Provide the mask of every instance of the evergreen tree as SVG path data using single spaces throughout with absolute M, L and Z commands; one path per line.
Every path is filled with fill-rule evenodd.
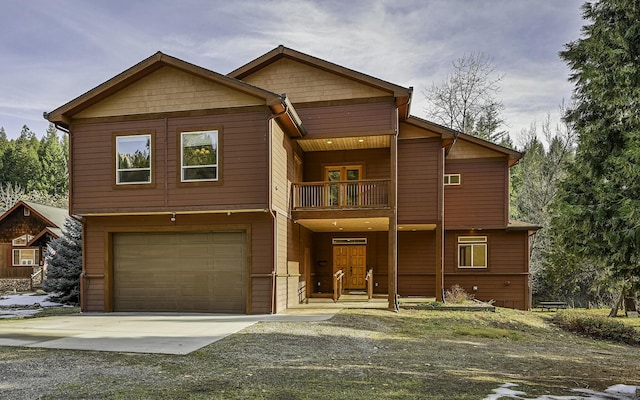
M 24 188 L 28 192 L 37 188 L 37 182 L 41 180 L 42 169 L 38 155 L 39 142 L 35 134 L 25 125 L 18 139 L 13 142 L 13 146 L 10 146 L 3 156 L 3 163 L 4 181 L 19 185 Z
M 43 283 L 44 289 L 51 293 L 51 299 L 57 301 L 68 304 L 78 304 L 80 297 L 80 276 L 82 269 L 82 228 L 80 223 L 72 218 L 68 217 L 65 222 L 62 237 L 52 240 L 47 247 L 45 255 L 45 260 L 47 267 L 47 271 L 46 278 Z
M 575 160 L 568 170 L 568 175 L 561 185 L 552 221 L 555 245 L 565 253 L 565 259 L 578 265 L 586 263 L 608 269 L 613 276 L 628 281 L 640 276 L 640 2 L 625 0 L 601 0 L 583 5 L 583 18 L 590 22 L 583 27 L 583 37 L 568 44 L 560 54 L 572 70 L 570 80 L 575 83 L 574 97 L 577 104 L 567 114 L 567 119 L 580 135 Z
M 53 124 L 50 124 L 46 134 L 40 142 L 38 152 L 42 172 L 41 179 L 35 184 L 35 188 L 50 195 L 60 195 L 68 192 L 68 171 L 67 158 L 62 142 L 58 136 L 57 130 Z

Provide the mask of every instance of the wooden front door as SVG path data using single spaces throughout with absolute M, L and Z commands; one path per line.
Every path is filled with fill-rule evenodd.
M 346 246 L 334 246 L 333 250 L 334 256 L 333 264 L 334 266 L 334 273 L 339 270 L 342 269 L 344 273 L 344 289 L 366 289 L 366 283 L 365 279 L 366 275 L 366 245 L 348 245 Z

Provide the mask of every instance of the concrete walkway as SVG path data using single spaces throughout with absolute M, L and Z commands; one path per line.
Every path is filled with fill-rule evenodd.
M 272 315 L 183 314 L 163 313 L 144 314 L 136 313 L 89 313 L 73 315 L 14 320 L 0 321 L 0 346 L 103 351 L 142 353 L 187 354 L 261 321 L 304 322 L 320 321 L 330 319 L 339 309 L 315 310 L 301 311 Z

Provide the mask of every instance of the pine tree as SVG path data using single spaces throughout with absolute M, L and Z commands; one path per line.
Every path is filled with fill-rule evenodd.
M 45 136 L 41 140 L 39 145 L 38 154 L 42 170 L 41 178 L 35 185 L 36 189 L 51 195 L 60 195 L 68 192 L 68 173 L 67 158 L 63 144 L 58 136 L 57 131 L 54 125 L 50 124 Z
M 572 70 L 571 81 L 575 83 L 574 98 L 577 105 L 567 113 L 567 119 L 580 135 L 575 160 L 560 188 L 552 224 L 556 245 L 566 253 L 565 259 L 578 264 L 584 263 L 609 268 L 612 274 L 623 280 L 634 280 L 640 273 L 640 2 L 624 0 L 601 0 L 583 5 L 583 18 L 590 22 L 583 27 L 583 37 L 568 44 L 560 54 Z
M 62 236 L 51 241 L 47 247 L 45 255 L 45 260 L 47 267 L 47 273 L 43 286 L 46 291 L 51 293 L 51 299 L 57 301 L 67 304 L 78 304 L 80 297 L 80 276 L 82 269 L 82 231 L 81 224 L 74 219 L 68 217 L 65 222 Z

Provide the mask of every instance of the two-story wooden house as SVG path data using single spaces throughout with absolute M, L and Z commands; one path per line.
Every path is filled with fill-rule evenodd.
M 516 152 L 408 115 L 413 89 L 402 87 L 281 46 L 225 76 L 160 52 L 44 116 L 70 135 L 70 212 L 82 217 L 84 237 L 81 305 L 85 311 L 178 311 L 261 313 L 278 312 L 307 298 L 332 294 L 338 275 L 345 290 L 366 291 L 388 296 L 390 309 L 397 308 L 397 296 L 434 296 L 440 300 L 445 289 L 457 283 L 480 299 L 495 300 L 497 305 L 526 309 L 530 307 L 528 237 L 534 226 L 509 221 L 509 168 L 522 156 Z

